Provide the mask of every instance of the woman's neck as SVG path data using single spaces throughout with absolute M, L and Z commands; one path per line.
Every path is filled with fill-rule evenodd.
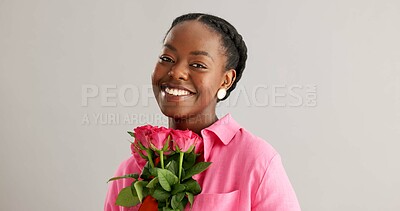
M 185 130 L 187 129 L 191 130 L 201 136 L 201 130 L 211 125 L 218 120 L 217 116 L 215 114 L 213 115 L 200 115 L 188 118 L 169 118 L 169 127 L 174 129 Z

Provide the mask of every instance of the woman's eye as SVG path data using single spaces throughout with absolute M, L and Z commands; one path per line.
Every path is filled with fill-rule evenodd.
M 165 56 L 161 56 L 159 57 L 160 61 L 165 62 L 174 63 L 174 61 L 170 58 Z
M 196 68 L 206 69 L 206 67 L 205 66 L 198 63 L 195 63 L 190 65 L 193 67 Z

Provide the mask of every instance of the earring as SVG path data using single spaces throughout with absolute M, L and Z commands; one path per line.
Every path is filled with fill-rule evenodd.
M 226 95 L 226 91 L 228 91 L 224 88 L 220 88 L 222 89 L 219 89 L 217 93 L 217 97 L 219 100 L 223 99 Z

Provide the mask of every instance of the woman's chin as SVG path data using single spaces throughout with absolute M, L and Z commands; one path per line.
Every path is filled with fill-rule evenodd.
M 172 107 L 167 108 L 163 107 L 165 108 L 160 108 L 162 113 L 166 116 L 173 119 L 184 119 L 195 116 L 194 115 L 194 114 L 188 111 L 185 111 L 185 109 L 181 109 L 178 107 L 170 108 Z

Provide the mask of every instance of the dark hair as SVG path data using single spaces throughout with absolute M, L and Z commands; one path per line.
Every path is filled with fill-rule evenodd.
M 222 18 L 207 14 L 199 13 L 189 13 L 184 15 L 177 17 L 172 23 L 167 33 L 168 34 L 173 27 L 180 23 L 186 21 L 195 20 L 205 24 L 207 26 L 221 35 L 221 39 L 227 58 L 226 67 L 225 65 L 226 70 L 232 69 L 236 69 L 236 78 L 231 87 L 227 91 L 226 96 L 220 100 L 225 100 L 235 88 L 237 83 L 240 79 L 244 70 L 246 64 L 247 56 L 247 48 L 245 43 L 242 37 L 232 25 L 228 22 Z

